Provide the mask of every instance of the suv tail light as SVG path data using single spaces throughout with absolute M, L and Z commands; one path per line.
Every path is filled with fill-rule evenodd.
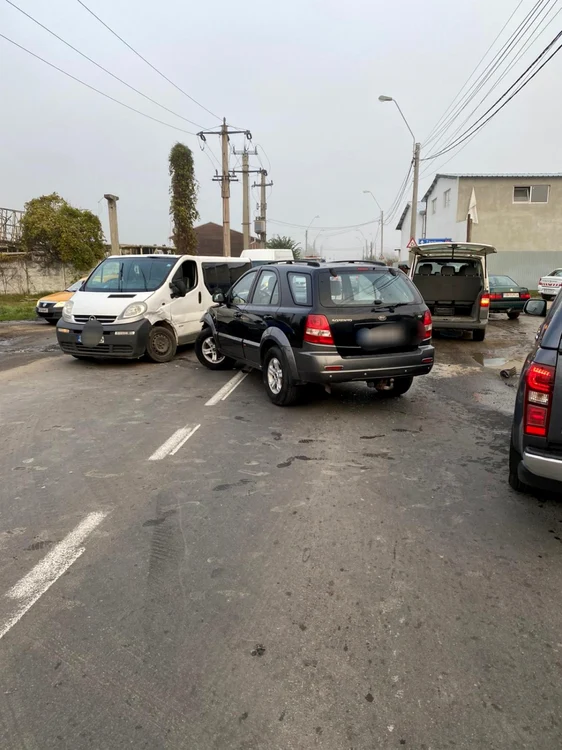
M 305 342 L 318 344 L 333 345 L 334 343 L 329 323 L 325 315 L 308 315 L 306 320 L 304 338 Z
M 555 367 L 531 363 L 526 375 L 524 432 L 528 435 L 543 437 L 547 436 L 555 377 Z
M 420 336 L 422 340 L 422 343 L 426 343 L 431 340 L 432 334 L 432 319 L 431 312 L 427 309 L 424 313 L 422 321 L 420 321 Z
M 489 308 L 490 304 L 490 294 L 486 293 L 483 293 L 481 297 L 480 306 L 483 308 Z

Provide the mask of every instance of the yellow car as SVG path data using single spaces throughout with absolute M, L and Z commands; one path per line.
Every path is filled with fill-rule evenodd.
M 87 277 L 83 277 L 69 286 L 66 290 L 48 295 L 38 300 L 36 307 L 36 311 L 39 317 L 45 320 L 50 324 L 54 325 L 62 317 L 62 309 L 64 305 L 80 287 Z

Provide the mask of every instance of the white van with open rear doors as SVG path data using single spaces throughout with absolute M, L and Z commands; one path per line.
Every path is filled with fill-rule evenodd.
M 415 246 L 412 251 L 414 258 L 410 275 L 421 294 L 432 315 L 433 330 L 456 330 L 472 332 L 473 340 L 484 341 L 489 316 L 490 302 L 487 257 L 497 251 L 492 246 L 473 243 L 438 242 Z
M 213 303 L 213 294 L 220 291 L 224 296 L 236 280 L 251 267 L 249 260 L 238 258 L 154 254 L 141 255 L 109 256 L 98 265 L 70 300 L 63 307 L 62 317 L 57 326 L 57 339 L 63 352 L 78 358 L 139 358 L 146 354 L 153 362 L 168 362 L 174 357 L 177 346 L 194 342 L 200 332 L 202 315 Z

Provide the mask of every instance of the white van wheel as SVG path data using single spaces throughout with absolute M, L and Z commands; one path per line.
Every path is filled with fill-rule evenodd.
M 154 326 L 150 331 L 148 338 L 146 350 L 148 357 L 154 362 L 159 363 L 163 363 L 171 361 L 175 355 L 177 347 L 176 341 L 172 332 L 164 326 Z

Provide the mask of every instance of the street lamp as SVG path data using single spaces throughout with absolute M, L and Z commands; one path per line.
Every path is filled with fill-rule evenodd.
M 320 216 L 316 215 L 310 222 L 305 232 L 305 249 L 304 247 L 305 253 L 305 257 L 307 252 L 308 244 L 308 234 L 309 230 L 313 223 L 316 219 L 320 218 Z
M 420 152 L 421 147 L 419 142 L 417 142 L 414 134 L 397 101 L 393 97 L 382 95 L 378 97 L 380 102 L 394 102 L 413 139 L 413 152 L 414 174 L 411 213 L 411 227 L 410 232 L 411 238 L 415 243 L 416 231 L 418 192 L 419 174 Z
M 384 257 L 383 247 L 384 231 L 384 214 L 383 210 L 372 191 L 368 190 L 363 190 L 363 194 L 370 194 L 373 199 L 378 207 L 380 211 L 380 224 L 381 246 L 381 253 L 380 255 L 381 261 Z

